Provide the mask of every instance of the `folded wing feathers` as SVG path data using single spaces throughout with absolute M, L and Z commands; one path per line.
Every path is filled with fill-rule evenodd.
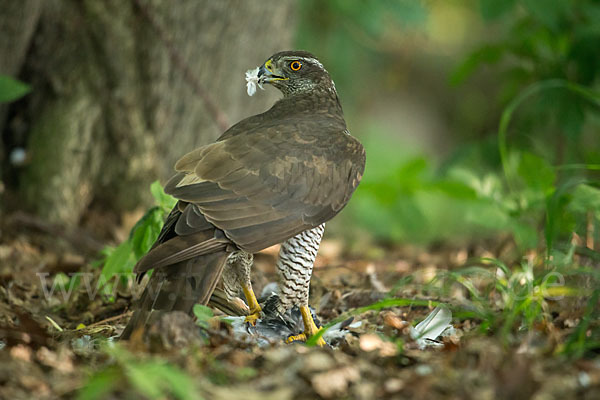
M 184 236 L 177 236 L 155 247 L 140 260 L 134 269 L 134 273 L 142 273 L 154 268 L 159 268 L 198 256 L 210 253 L 225 248 L 228 242 L 214 237 L 214 230 L 210 230 Z
M 180 172 L 166 184 L 165 191 L 181 200 L 194 204 L 183 213 L 184 221 L 178 221 L 175 232 L 185 235 L 193 234 L 195 229 L 203 229 L 209 223 L 225 231 L 227 237 L 246 250 L 257 249 L 263 244 L 270 245 L 286 239 L 286 235 L 292 235 L 319 224 L 333 217 L 347 202 L 360 178 L 361 171 L 355 171 L 351 159 L 336 163 L 329 160 L 323 151 L 323 146 L 317 147 L 314 154 L 309 153 L 314 143 L 301 148 L 297 154 L 280 157 L 275 156 L 279 146 L 286 146 L 285 138 L 277 136 L 271 138 L 259 132 L 248 134 L 240 134 L 190 152 L 177 162 L 176 169 Z M 332 181 L 341 183 L 333 186 Z

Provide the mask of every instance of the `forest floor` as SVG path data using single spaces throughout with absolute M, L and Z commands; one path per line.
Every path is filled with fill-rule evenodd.
M 431 399 L 600 399 L 600 357 L 594 353 L 579 357 L 562 356 L 561 348 L 583 319 L 586 303 L 572 298 L 546 300 L 531 330 L 517 327 L 501 334 L 502 324 L 495 326 L 460 309 L 470 310 L 474 288 L 490 286 L 485 277 L 470 277 L 467 284 L 434 285 L 435 277 L 463 270 L 468 260 L 483 257 L 506 258 L 504 246 L 473 244 L 467 248 L 439 246 L 425 250 L 413 247 L 377 247 L 362 255 L 347 255 L 344 244 L 335 240 L 324 240 L 317 260 L 311 288 L 311 303 L 320 319 L 326 323 L 364 306 L 335 347 L 324 348 L 278 342 L 261 346 L 252 337 L 242 338 L 234 334 L 232 326 L 217 312 L 196 324 L 189 319 L 175 319 L 158 329 L 150 343 L 137 337 L 126 343 L 114 341 L 129 318 L 132 287 L 121 287 L 112 299 L 104 295 L 89 296 L 83 283 L 66 298 L 58 285 L 52 294 L 48 293 L 59 278 L 82 271 L 97 279 L 100 271 L 95 264 L 94 240 L 82 245 L 83 235 L 57 233 L 53 226 L 32 221 L 21 215 L 4 221 L 0 240 L 0 399 L 60 398 L 142 398 L 278 399 L 335 398 L 368 399 L 382 398 Z M 454 314 L 451 334 L 421 350 L 411 336 L 411 329 L 434 309 L 437 301 L 449 305 Z M 267 283 L 275 280 L 275 248 L 257 255 L 252 279 L 258 294 Z M 485 295 L 489 312 L 502 314 L 501 293 L 493 290 Z M 395 299 L 416 300 L 413 304 L 367 309 L 372 305 Z

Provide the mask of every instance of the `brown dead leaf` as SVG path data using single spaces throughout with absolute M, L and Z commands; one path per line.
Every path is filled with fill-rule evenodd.
M 397 316 L 394 312 L 388 311 L 381 313 L 385 325 L 398 330 L 401 330 L 407 327 L 409 324 L 408 322 L 403 320 Z
M 19 380 L 22 386 L 29 390 L 32 394 L 31 398 L 36 398 L 47 397 L 50 393 L 50 388 L 47 383 L 44 382 L 33 376 L 27 375 L 22 375 Z
M 64 351 L 59 352 L 59 353 L 51 351 L 46 347 L 41 347 L 36 353 L 37 359 L 43 364 L 64 373 L 70 373 L 74 371 L 74 368 L 72 360 L 70 356 L 70 352 Z
M 309 373 L 314 372 L 318 372 L 331 369 L 335 365 L 334 361 L 327 353 L 321 352 L 313 352 L 304 357 L 304 362 L 302 368 L 303 371 Z
M 378 350 L 380 356 L 384 357 L 388 357 L 396 355 L 398 350 L 396 344 L 382 340 L 378 335 L 374 334 L 365 334 L 360 337 L 360 349 L 366 352 L 370 352 Z
M 315 391 L 323 398 L 330 398 L 343 396 L 347 391 L 350 383 L 358 381 L 360 377 L 360 374 L 358 368 L 354 366 L 345 366 L 336 369 L 314 375 L 311 380 L 312 385 Z
M 384 386 L 384 390 L 389 393 L 394 393 L 398 392 L 403 389 L 404 385 L 404 381 L 400 379 L 396 378 L 390 378 L 385 381 Z
M 15 346 L 10 349 L 10 354 L 13 359 L 19 360 L 27 362 L 31 362 L 32 354 L 31 348 L 27 346 L 20 344 Z
M 209 398 L 216 400 L 229 400 L 233 399 L 256 400 L 287 400 L 293 398 L 293 388 L 289 386 L 273 388 L 266 390 L 257 390 L 257 388 L 251 385 L 238 385 L 234 387 L 228 387 L 213 385 L 208 390 L 211 396 Z
M 32 318 L 30 314 L 19 308 L 12 310 L 18 318 L 17 317 L 18 326 L 1 326 L 0 331 L 6 338 L 7 346 L 12 346 L 20 343 L 24 343 L 35 347 L 42 346 L 46 346 L 52 343 L 52 341 L 45 328 Z

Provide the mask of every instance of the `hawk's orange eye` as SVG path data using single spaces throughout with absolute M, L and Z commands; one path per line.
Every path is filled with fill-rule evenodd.
M 297 71 L 301 69 L 302 65 L 299 61 L 293 61 L 292 63 L 291 61 L 290 67 L 293 71 Z

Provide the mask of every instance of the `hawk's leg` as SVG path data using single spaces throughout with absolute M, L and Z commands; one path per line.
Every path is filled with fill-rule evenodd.
M 289 239 L 281 245 L 277 267 L 280 279 L 279 287 L 280 295 L 279 312 L 283 313 L 294 306 L 299 306 L 302 315 L 304 326 L 304 332 L 299 335 L 292 336 L 286 341 L 305 340 L 319 331 L 314 321 L 308 305 L 310 280 L 312 275 L 313 266 L 322 237 L 324 229 L 324 224 L 315 228 L 307 230 Z M 322 337 L 317 344 L 326 345 Z
M 242 289 L 251 314 L 246 317 L 246 321 L 254 325 L 259 317 L 262 310 L 253 291 L 250 276 L 251 267 L 253 262 L 253 254 L 242 251 L 235 251 L 228 256 L 226 265 L 223 274 L 223 278 L 224 290 L 228 298 L 232 299 L 238 295 L 240 286 Z
M 291 343 L 295 341 L 307 341 L 308 338 L 314 335 L 319 332 L 322 328 L 317 327 L 312 316 L 309 306 L 301 306 L 300 309 L 305 329 L 301 334 L 289 336 L 286 340 L 287 343 Z M 323 338 L 319 338 L 317 342 L 318 346 L 325 346 L 326 344 Z

